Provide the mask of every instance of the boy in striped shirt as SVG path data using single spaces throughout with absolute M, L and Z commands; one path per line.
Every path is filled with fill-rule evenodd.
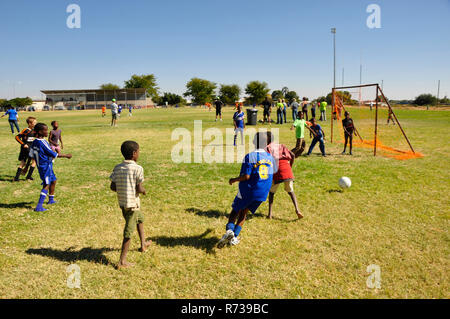
M 141 244 L 140 252 L 145 252 L 152 241 L 146 241 L 145 239 L 143 223 L 144 219 L 143 215 L 140 210 L 140 203 L 139 194 L 147 195 L 142 183 L 144 182 L 144 172 L 142 167 L 136 163 L 139 157 L 139 144 L 133 141 L 124 141 L 121 146 L 121 152 L 125 160 L 121 163 L 116 165 L 110 177 L 111 181 L 110 189 L 117 193 L 119 205 L 122 211 L 125 223 L 121 253 L 117 269 L 125 268 L 133 265 L 127 262 L 126 258 L 131 241 L 131 236 L 136 226 L 140 238 Z

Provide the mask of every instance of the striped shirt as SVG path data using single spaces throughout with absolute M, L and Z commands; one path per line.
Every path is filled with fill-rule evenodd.
M 121 164 L 116 165 L 110 177 L 111 181 L 115 183 L 118 198 L 119 206 L 124 208 L 140 209 L 140 200 L 136 191 L 136 186 L 144 181 L 144 171 L 142 167 L 132 160 L 124 160 Z

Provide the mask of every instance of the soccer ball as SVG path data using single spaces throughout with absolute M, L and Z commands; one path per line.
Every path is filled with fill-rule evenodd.
M 351 180 L 347 177 L 341 177 L 339 180 L 339 186 L 344 189 L 349 188 L 351 185 Z

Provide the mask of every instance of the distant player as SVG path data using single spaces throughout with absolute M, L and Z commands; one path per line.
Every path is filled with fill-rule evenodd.
M 128 108 L 129 111 L 128 116 L 131 117 L 132 117 L 132 109 L 133 109 L 132 105 L 129 105 Z
M 216 112 L 216 116 L 215 121 L 217 121 L 218 117 L 220 117 L 220 121 L 222 121 L 222 108 L 224 105 L 224 103 L 218 98 L 214 101 Z
M 269 212 L 267 217 L 271 220 L 273 216 L 272 209 L 275 194 L 280 184 L 284 184 L 284 188 L 291 198 L 298 219 L 304 218 L 299 209 L 293 186 L 294 178 L 292 168 L 294 161 L 294 155 L 284 144 L 278 144 L 273 142 L 274 138 L 272 132 L 267 132 L 268 145 L 265 150 L 274 157 L 277 169 L 273 177 L 273 183 L 269 193 Z
M 344 147 L 342 154 L 345 154 L 347 145 L 348 142 L 350 150 L 349 154 L 352 155 L 352 145 L 353 135 L 354 133 L 356 137 L 356 132 L 352 118 L 350 118 L 349 112 L 345 111 L 344 115 L 345 117 L 342 121 L 342 123 L 344 131 L 345 142 Z
M 392 109 L 389 108 L 387 122 L 388 125 L 391 120 L 393 124 L 394 125 L 395 125 L 394 116 L 393 118 L 393 113 Z
M 299 157 L 303 152 L 305 148 L 306 144 L 304 137 L 305 129 L 306 127 L 309 131 L 313 133 L 309 127 L 309 122 L 307 122 L 304 118 L 304 114 L 302 110 L 301 110 L 297 112 L 297 118 L 291 127 L 291 131 L 295 129 L 296 137 L 296 144 L 295 148 L 290 151 L 294 154 L 295 158 Z
M 304 117 L 305 120 L 308 120 L 308 99 L 307 97 L 303 97 L 302 101 L 301 105 L 302 103 L 302 110 Z
M 116 102 L 116 99 L 112 99 L 111 110 L 112 119 L 111 122 L 111 126 L 116 126 L 117 124 L 116 125 L 118 114 L 118 105 L 114 102 Z
M 216 247 L 221 248 L 228 244 L 233 245 L 237 245 L 240 241 L 238 237 L 241 231 L 248 212 L 255 213 L 262 202 L 266 201 L 272 182 L 275 162 L 273 157 L 263 149 L 267 146 L 267 132 L 258 132 L 255 136 L 253 142 L 257 150 L 246 155 L 243 161 L 239 177 L 229 179 L 229 185 L 239 181 L 239 189 L 232 205 L 232 210 L 230 214 L 228 222 L 226 225 L 226 232 L 218 243 Z
M 142 167 L 136 163 L 139 157 L 140 152 L 138 143 L 131 141 L 124 141 L 121 146 L 121 152 L 124 157 L 124 161 L 120 164 L 116 165 L 110 177 L 111 181 L 110 188 L 112 191 L 117 192 L 118 201 L 125 221 L 122 246 L 120 258 L 117 268 L 119 269 L 131 266 L 126 260 L 127 255 L 131 241 L 131 237 L 136 227 L 138 232 L 141 243 L 140 252 L 146 251 L 151 242 L 145 240 L 144 228 L 143 224 L 144 218 L 140 210 L 141 206 L 140 203 L 139 194 L 146 195 L 146 191 L 143 186 L 144 178 L 144 171 Z
M 321 152 L 323 157 L 326 157 L 325 150 L 325 143 L 324 145 L 325 134 L 323 130 L 319 124 L 317 124 L 315 119 L 311 119 L 311 129 L 310 136 L 314 134 L 314 137 L 309 148 L 307 155 L 309 156 L 317 143 L 318 141 L 319 143 L 320 150 Z
M 102 112 L 102 117 L 105 117 L 106 115 L 106 106 L 102 106 L 102 110 L 101 108 Z
M 60 128 L 59 127 L 59 123 L 56 121 L 52 121 L 51 124 L 53 129 L 51 130 L 49 135 L 48 142 L 50 143 L 51 149 L 55 152 L 59 154 L 63 148 L 62 133 Z
M 33 180 L 32 175 L 36 165 L 35 161 L 29 157 L 29 153 L 31 148 L 32 143 L 35 138 L 34 128 L 36 124 L 36 118 L 32 117 L 28 117 L 26 120 L 28 127 L 23 130 L 17 135 L 15 139 L 21 146 L 18 161 L 19 159 L 20 163 L 15 176 L 14 181 L 19 181 L 20 175 L 25 173 L 28 169 L 28 173 L 25 180 Z
M 49 199 L 47 204 L 55 204 L 56 202 L 54 198 L 56 183 L 57 179 L 53 171 L 53 160 L 57 157 L 72 159 L 72 154 L 58 154 L 51 149 L 47 141 L 44 139 L 48 137 L 48 128 L 46 124 L 42 123 L 37 123 L 34 129 L 36 136 L 32 144 L 29 156 L 33 158 L 36 162 L 43 187 L 40 194 L 39 201 L 35 209 L 38 212 L 42 212 L 47 210 L 43 206 L 46 196 L 49 195 Z
M 238 132 L 241 136 L 241 145 L 245 144 L 244 143 L 244 130 L 245 126 L 244 122 L 245 114 L 242 110 L 242 106 L 238 105 L 237 112 L 234 113 L 233 118 L 235 132 L 234 137 L 234 146 L 236 146 Z
M 268 97 L 267 96 L 263 102 L 262 101 L 263 113 L 263 118 L 264 118 L 263 122 L 266 123 L 266 122 L 270 124 L 271 122 L 270 114 L 271 114 L 272 103 L 270 102 Z
M 7 115 L 8 115 L 8 119 L 10 126 L 10 128 L 13 135 L 14 133 L 14 125 L 18 134 L 20 130 L 19 127 L 18 122 L 18 118 L 19 118 L 17 111 L 14 108 L 10 106 L 6 112 L 0 118 L 2 118 Z
M 320 104 L 319 111 L 320 109 L 320 121 L 326 121 L 326 113 L 327 103 L 326 101 L 322 101 Z
M 121 114 L 123 107 L 120 103 L 118 106 L 118 117 L 122 116 L 121 115 Z

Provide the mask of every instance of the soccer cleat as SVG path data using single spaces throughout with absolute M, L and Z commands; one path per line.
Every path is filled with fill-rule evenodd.
M 233 237 L 230 242 L 230 245 L 235 246 L 238 244 L 239 244 L 240 240 L 239 241 L 238 237 Z
M 223 236 L 219 241 L 217 245 L 218 248 L 222 248 L 226 245 L 230 243 L 230 242 L 234 237 L 234 233 L 230 228 Z
M 50 200 L 46 203 L 52 205 L 50 204 L 55 204 L 58 202 L 54 200 Z
M 46 209 L 42 206 L 37 206 L 34 210 L 34 211 L 39 212 L 44 212 L 48 210 Z

